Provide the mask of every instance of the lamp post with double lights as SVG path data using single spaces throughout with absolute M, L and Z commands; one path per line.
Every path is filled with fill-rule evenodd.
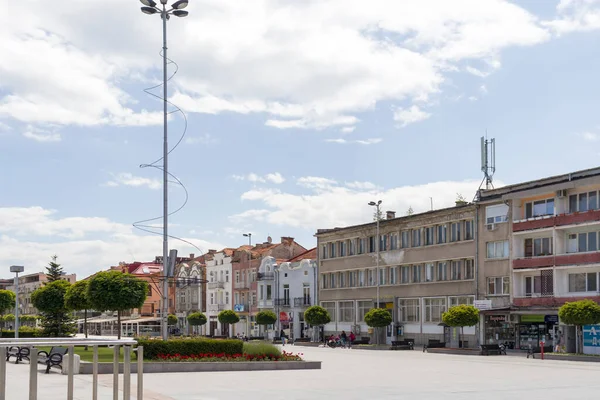
M 14 281 L 16 298 L 15 305 L 15 338 L 19 338 L 19 322 L 20 324 L 19 317 L 19 281 L 18 274 L 24 272 L 24 266 L 11 266 L 9 271 L 15 273 Z
M 156 1 L 152 0 L 140 0 L 144 7 L 140 7 L 142 12 L 149 15 L 159 14 L 162 20 L 163 36 L 163 49 L 162 53 L 163 61 L 163 127 L 164 131 L 163 140 L 163 261 L 163 279 L 161 321 L 161 329 L 163 341 L 168 339 L 168 278 L 167 274 L 169 265 L 168 258 L 168 167 L 168 131 L 167 120 L 168 114 L 167 103 L 167 22 L 172 14 L 177 17 L 184 17 L 188 15 L 188 11 L 183 10 L 188 4 L 188 0 L 179 0 L 175 2 L 168 8 L 167 4 L 168 0 L 159 0 L 162 6 L 158 6 Z
M 244 237 L 248 237 L 250 247 L 251 245 L 252 247 L 252 242 L 251 237 L 252 239 L 252 233 L 244 233 L 243 235 Z
M 380 206 L 382 203 L 382 199 L 377 202 L 371 201 L 367 205 L 376 207 L 376 268 L 376 296 L 377 304 L 376 308 L 380 308 L 380 279 L 379 275 L 380 245 L 380 218 L 381 214 L 380 210 Z

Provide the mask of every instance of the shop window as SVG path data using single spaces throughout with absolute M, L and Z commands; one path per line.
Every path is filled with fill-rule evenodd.
M 415 322 L 420 322 L 420 304 L 419 299 L 398 299 L 398 317 L 400 322 L 408 323 Z

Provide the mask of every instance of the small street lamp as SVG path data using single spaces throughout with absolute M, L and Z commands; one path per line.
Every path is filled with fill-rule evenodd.
M 19 283 L 18 274 L 24 272 L 24 266 L 11 266 L 9 271 L 15 273 L 15 276 L 14 280 L 16 296 L 15 309 L 15 338 L 19 338 Z

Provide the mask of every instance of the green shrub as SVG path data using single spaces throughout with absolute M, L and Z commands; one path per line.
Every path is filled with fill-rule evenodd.
M 249 355 L 259 355 L 278 356 L 282 355 L 280 349 L 273 345 L 268 343 L 254 342 L 255 343 L 246 342 L 243 346 L 243 350 L 244 354 Z
M 166 341 L 154 339 L 147 339 L 137 338 L 138 345 L 144 347 L 144 359 L 157 359 L 159 354 L 170 355 L 177 354 L 187 356 L 210 353 L 217 354 L 223 353 L 227 355 L 240 354 L 243 352 L 243 341 L 234 339 L 230 340 L 195 338 L 170 339 Z
M 31 338 L 42 337 L 42 329 L 34 328 L 26 326 L 21 326 L 19 330 L 19 338 Z M 3 338 L 14 338 L 15 333 L 13 329 L 9 331 L 2 331 L 1 336 Z

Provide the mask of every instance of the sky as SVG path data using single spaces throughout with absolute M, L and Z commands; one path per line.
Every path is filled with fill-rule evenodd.
M 169 83 L 169 100 L 186 113 L 187 125 L 177 107 L 169 106 L 169 146 L 181 141 L 169 156 L 169 171 L 184 184 L 189 197 L 186 206 L 170 217 L 169 232 L 195 246 L 172 239 L 169 246 L 184 255 L 246 244 L 244 233 L 252 233 L 253 244 L 290 235 L 307 249 L 316 246 L 315 230 L 373 221 L 373 209 L 366 203 L 382 199 L 382 208 L 404 215 L 410 206 L 416 212 L 453 205 L 458 193 L 471 201 L 481 181 L 479 139 L 484 135 L 496 139 L 496 186 L 594 167 L 600 154 L 599 83 L 600 0 L 521 1 L 485 0 L 360 1 L 356 0 L 190 0 L 188 17 L 168 20 L 169 57 L 179 68 Z M 162 33 L 160 16 L 142 14 L 136 0 L 66 1 L 9 1 L 0 17 L 0 272 L 9 278 L 9 265 L 24 265 L 27 273 L 41 271 L 55 253 L 66 270 L 82 277 L 125 261 L 149 261 L 162 254 L 162 237 L 133 228 L 133 222 L 162 216 L 162 174 L 159 168 L 139 168 L 162 157 L 162 102 L 143 91 L 162 82 Z M 170 212 L 186 202 L 185 191 L 175 183 L 169 186 Z M 161 219 L 152 222 L 159 234 Z

